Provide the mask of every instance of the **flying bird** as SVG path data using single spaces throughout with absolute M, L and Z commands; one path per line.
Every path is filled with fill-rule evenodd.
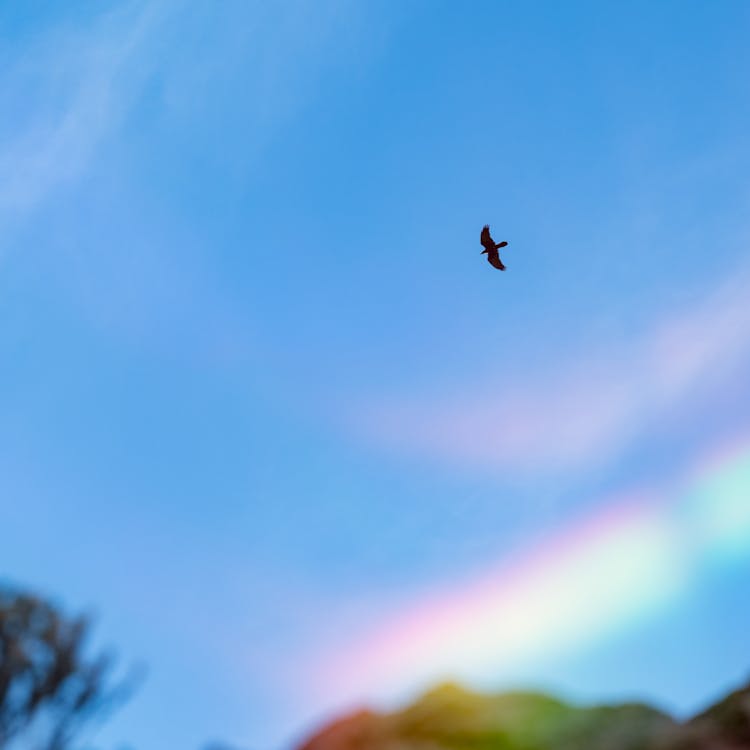
M 498 249 L 509 245 L 506 241 L 495 243 L 490 234 L 489 225 L 485 225 L 482 230 L 480 238 L 481 245 L 485 248 L 481 254 L 488 254 L 487 261 L 494 267 L 503 271 L 507 268 L 502 262 L 499 256 Z

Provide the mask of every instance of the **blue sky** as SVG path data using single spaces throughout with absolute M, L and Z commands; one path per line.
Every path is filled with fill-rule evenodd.
M 675 497 L 703 463 L 750 438 L 750 312 L 747 305 L 750 138 L 748 11 L 746 4 L 493 2 L 309 2 L 193 4 L 156 0 L 150 3 L 30 2 L 0 6 L 0 408 L 1 571 L 8 579 L 48 593 L 72 610 L 95 609 L 100 639 L 150 670 L 141 692 L 100 734 L 104 742 L 140 748 L 195 747 L 215 737 L 250 747 L 281 747 L 350 700 L 391 700 L 420 686 L 406 682 L 382 693 L 359 684 L 350 697 L 321 688 L 315 666 L 417 603 L 553 541 L 630 493 Z M 702 551 L 685 564 L 678 595 L 645 606 L 548 656 L 542 650 L 476 679 L 484 686 L 532 684 L 585 700 L 641 696 L 681 712 L 695 709 L 748 674 L 748 557 Z M 479 231 L 484 222 L 509 243 L 502 275 L 480 257 Z M 737 482 L 739 503 L 746 508 L 750 485 Z

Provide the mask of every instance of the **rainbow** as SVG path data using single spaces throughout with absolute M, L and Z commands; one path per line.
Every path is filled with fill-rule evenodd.
M 388 700 L 439 679 L 458 679 L 476 683 L 491 681 L 516 666 L 588 646 L 660 610 L 688 592 L 697 571 L 708 565 L 730 563 L 750 552 L 750 440 L 740 440 L 709 459 L 674 486 L 609 499 L 600 511 L 458 585 L 448 586 L 389 617 L 322 660 L 314 675 L 315 691 L 339 699 L 363 698 Z

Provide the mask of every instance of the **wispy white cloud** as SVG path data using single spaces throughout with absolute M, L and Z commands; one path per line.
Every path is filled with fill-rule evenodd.
M 229 204 L 236 198 L 234 177 L 249 175 L 252 160 L 275 133 L 279 122 L 295 117 L 316 92 L 314 85 L 331 65 L 361 54 L 359 42 L 365 30 L 360 7 L 346 0 L 290 0 L 275 5 L 232 0 L 222 5 L 177 3 L 166 0 L 128 0 L 115 9 L 87 19 L 57 21 L 0 53 L 0 98 L 4 104 L 0 127 L 0 229 L 30 223 L 59 198 L 91 180 L 55 227 L 60 234 L 46 237 L 43 225 L 39 234 L 59 256 L 61 248 L 68 253 L 64 281 L 79 308 L 96 326 L 143 343 L 153 341 L 158 349 L 199 351 L 198 357 L 235 363 L 248 357 L 251 326 L 240 304 L 220 289 L 221 268 L 200 258 L 206 235 L 195 231 L 194 205 L 181 212 L 180 200 L 186 174 L 205 181 L 205 166 L 212 164 L 211 179 L 227 178 L 219 187 Z M 155 197 L 148 215 L 139 210 L 145 193 Z M 160 169 L 163 204 L 150 179 Z M 11 243 L 11 232 L 0 232 L 0 255 Z M 126 235 L 118 218 L 128 215 Z M 354 24 L 358 34 L 344 34 Z M 110 174 L 125 164 L 124 174 Z
M 361 57 L 364 27 L 359 6 L 346 0 L 317 3 L 306 0 L 292 0 L 276 5 L 250 4 L 233 1 L 221 6 L 171 3 L 167 0 L 130 0 L 111 11 L 83 21 L 62 23 L 46 28 L 3 54 L 0 69 L 0 99 L 4 104 L 0 129 L 0 220 L 27 214 L 57 188 L 81 176 L 104 141 L 120 125 L 151 75 L 160 75 L 164 108 L 179 127 L 206 116 L 205 108 L 222 109 L 222 127 L 240 137 L 237 119 L 241 120 L 244 152 L 230 149 L 229 160 L 244 164 L 249 142 L 259 142 L 284 118 L 293 115 L 314 89 L 310 83 L 331 61 Z M 352 25 L 361 33 L 350 34 Z
M 117 125 L 126 112 L 146 71 L 138 53 L 156 28 L 162 15 L 157 4 L 138 3 L 128 4 L 83 25 L 54 27 L 33 38 L 24 46 L 9 53 L 5 69 L 0 75 L 0 96 L 3 100 L 5 121 L 0 134 L 0 220 L 23 217 L 47 198 L 50 192 L 78 178 L 90 162 L 102 141 Z
M 746 304 L 750 273 L 746 269 L 723 284 L 693 309 L 676 311 L 656 323 L 638 339 L 612 343 L 568 361 L 553 362 L 544 373 L 533 373 L 523 382 L 473 382 L 441 398 L 426 399 L 412 394 L 403 399 L 385 400 L 371 399 L 355 413 L 356 428 L 371 439 L 405 454 L 428 457 L 461 466 L 486 468 L 519 475 L 541 471 L 561 471 L 601 464 L 659 421 L 666 419 L 682 406 L 704 402 L 728 383 L 736 382 L 750 356 L 750 305 Z

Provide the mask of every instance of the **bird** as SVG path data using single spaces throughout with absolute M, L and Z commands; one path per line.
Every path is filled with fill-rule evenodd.
M 482 230 L 480 238 L 480 243 L 485 248 L 480 254 L 487 254 L 487 259 L 490 264 L 497 269 L 504 271 L 506 267 L 502 262 L 499 256 L 498 249 L 507 246 L 509 242 L 503 241 L 499 243 L 495 243 L 490 234 L 489 225 L 485 225 Z

